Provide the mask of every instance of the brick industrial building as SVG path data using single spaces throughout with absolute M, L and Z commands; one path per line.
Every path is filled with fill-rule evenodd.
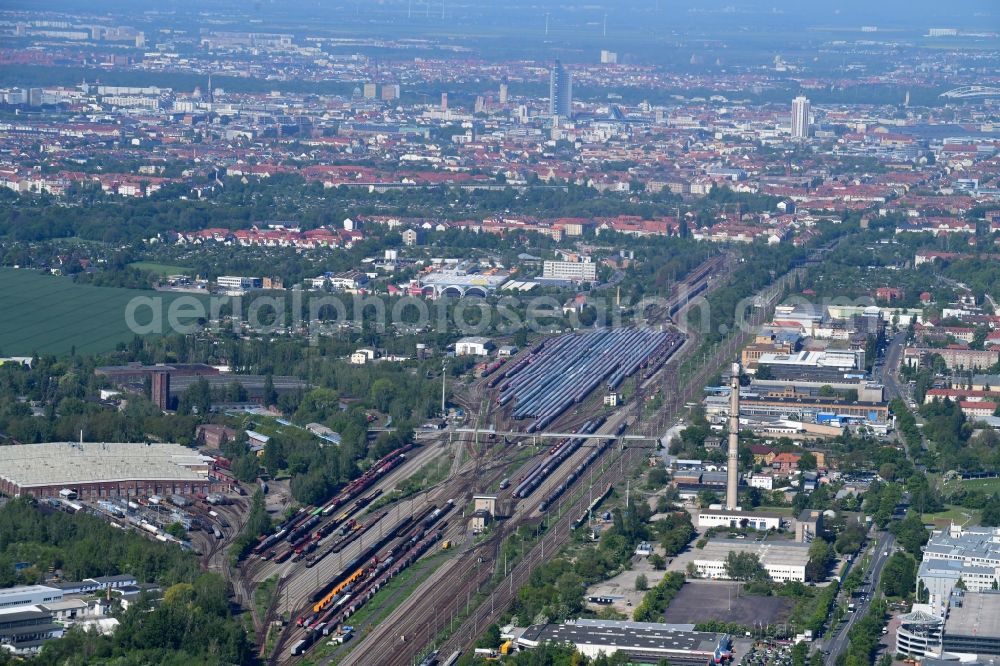
M 151 401 L 164 411 L 173 408 L 184 393 L 198 382 L 204 380 L 215 395 L 223 393 L 234 383 L 240 385 L 246 392 L 248 401 L 260 403 L 264 400 L 267 377 L 262 375 L 249 375 L 221 372 L 218 368 L 203 364 L 142 365 L 136 362 L 125 365 L 97 367 L 94 374 L 106 377 L 119 388 L 136 392 L 143 392 L 149 387 Z M 271 382 L 276 395 L 308 390 L 310 384 L 295 377 L 273 376 Z

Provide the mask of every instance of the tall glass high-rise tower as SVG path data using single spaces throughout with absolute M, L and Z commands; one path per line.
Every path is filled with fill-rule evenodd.
M 560 61 L 556 60 L 550 74 L 550 90 L 549 115 L 569 118 L 572 114 L 572 73 L 563 68 Z

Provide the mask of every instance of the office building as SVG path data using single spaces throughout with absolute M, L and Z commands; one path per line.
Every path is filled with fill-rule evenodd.
M 722 508 L 714 509 L 699 509 L 698 518 L 698 528 L 707 529 L 720 527 L 736 529 L 743 528 L 750 528 L 761 531 L 771 530 L 777 530 L 781 528 L 782 518 L 781 514 L 764 512 L 747 512 Z
M 377 94 L 377 84 L 373 82 L 369 82 L 364 84 L 363 91 L 363 95 L 365 99 L 372 99 L 376 98 Z
M 918 570 L 918 580 L 927 590 L 928 604 L 934 613 L 943 615 L 959 578 L 970 592 L 991 590 L 993 585 L 1000 581 L 1000 528 L 978 527 L 965 528 L 954 524 L 946 531 L 934 532 L 925 547 L 923 559 Z
M 216 283 L 220 289 L 235 292 L 240 292 L 251 289 L 260 289 L 263 285 L 263 278 L 238 276 L 220 276 L 216 279 Z
M 390 101 L 398 99 L 400 95 L 400 88 L 399 84 L 387 84 L 382 86 L 382 101 Z
M 973 656 L 1000 655 L 1000 591 L 966 592 L 955 590 L 944 624 L 942 636 L 942 648 L 945 653 Z
M 550 74 L 550 87 L 549 116 L 572 117 L 572 73 L 565 69 L 559 60 L 556 60 Z
M 543 277 L 549 279 L 558 279 L 575 281 L 579 282 L 596 280 L 596 264 L 590 261 L 580 262 L 558 261 L 545 261 L 543 264 Z
M 0 609 L 2 609 L 60 601 L 63 599 L 63 591 L 57 588 L 43 585 L 29 585 L 4 588 L 0 589 Z
M 617 52 L 606 50 L 601 50 L 600 58 L 601 64 L 617 64 L 618 60 L 618 56 Z
M 791 133 L 793 138 L 803 139 L 809 137 L 810 125 L 810 102 L 805 96 L 798 96 L 792 101 L 791 124 Z

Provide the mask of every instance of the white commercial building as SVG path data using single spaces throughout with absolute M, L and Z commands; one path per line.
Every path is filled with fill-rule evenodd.
M 216 281 L 217 284 L 220 288 L 228 290 L 241 290 L 261 288 L 262 284 L 262 278 L 235 276 L 219 276 Z
M 809 544 L 786 541 L 770 541 L 760 542 L 748 540 L 722 539 L 713 539 L 708 542 L 702 550 L 695 550 L 693 562 L 699 574 L 702 578 L 729 580 L 725 567 L 726 558 L 730 552 L 748 552 L 756 555 L 770 578 L 777 582 L 794 581 L 805 582 L 805 571 L 808 561 Z
M 487 355 L 491 344 L 489 339 L 485 337 L 475 336 L 462 338 L 456 342 L 456 348 L 455 352 L 456 356 L 472 355 L 477 356 L 483 356 Z
M 513 639 L 519 649 L 533 649 L 545 643 L 569 644 L 586 657 L 594 659 L 601 655 L 617 654 L 631 659 L 637 663 L 654 663 L 661 659 L 668 659 L 673 663 L 723 663 L 732 657 L 732 638 L 726 634 L 693 631 L 695 625 L 685 625 L 592 619 L 581 618 L 563 623 L 534 625 L 514 632 Z
M 926 587 L 928 594 L 928 604 L 934 613 L 943 614 L 957 582 L 960 578 L 968 591 L 983 591 L 992 589 L 994 583 L 1000 583 L 1000 528 L 980 527 L 965 528 L 953 524 L 948 531 L 934 532 L 924 549 L 924 555 L 918 571 L 918 580 Z
M 543 278 L 556 279 L 561 279 L 575 281 L 592 281 L 596 280 L 596 264 L 592 262 L 588 260 L 579 262 L 563 261 L 545 261 L 543 264 Z
M 792 102 L 791 125 L 791 133 L 793 138 L 808 138 L 810 129 L 810 102 L 805 96 L 797 96 Z
M 0 589 L 0 609 L 56 602 L 63 600 L 63 591 L 59 589 L 42 585 L 31 585 L 29 586 L 20 586 Z
M 742 528 L 746 527 L 761 531 L 772 529 L 777 530 L 781 528 L 781 514 L 761 512 L 747 512 L 736 510 L 714 509 L 700 509 L 698 517 L 698 528 L 707 529 L 716 527 L 735 528 Z
M 762 353 L 758 360 L 758 366 L 779 367 L 795 366 L 806 368 L 832 368 L 846 372 L 859 368 L 863 352 L 851 350 L 828 350 L 824 351 L 802 351 L 795 353 Z

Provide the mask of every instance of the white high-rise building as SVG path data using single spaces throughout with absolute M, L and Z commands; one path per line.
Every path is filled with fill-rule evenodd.
M 792 101 L 791 124 L 791 134 L 793 138 L 806 138 L 809 136 L 810 124 L 810 103 L 807 97 L 799 96 Z

